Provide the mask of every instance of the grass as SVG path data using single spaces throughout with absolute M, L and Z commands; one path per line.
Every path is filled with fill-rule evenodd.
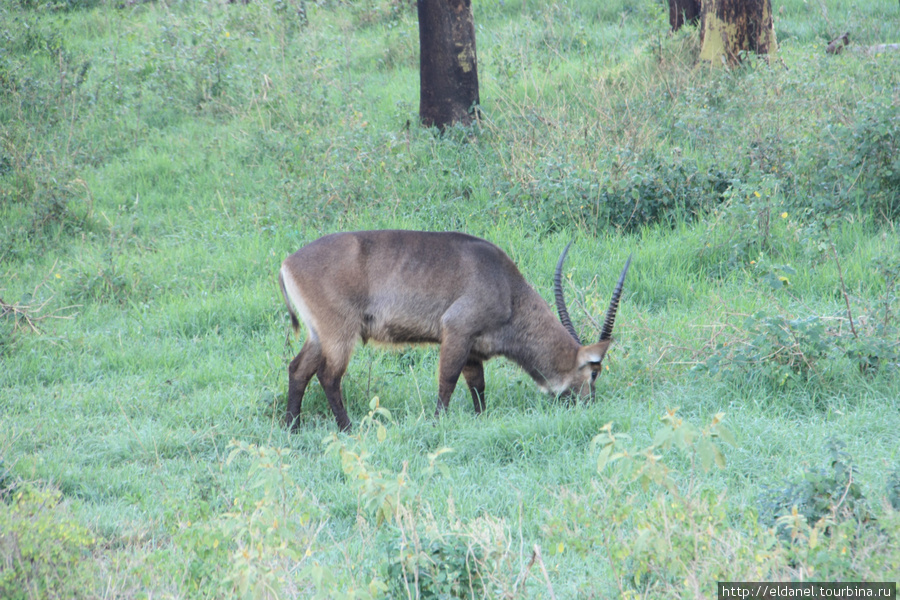
M 775 8 L 779 55 L 728 72 L 695 65 L 696 30 L 669 35 L 661 4 L 648 1 L 546 4 L 487 1 L 475 6 L 484 123 L 442 135 L 417 127 L 416 14 L 406 4 L 390 2 L 114 3 L 88 0 L 54 4 L 22 1 L 0 7 L 0 301 L 0 525 L 0 594 L 15 598 L 74 597 L 507 597 L 709 597 L 717 580 L 895 580 L 900 572 L 898 360 L 896 314 L 900 250 L 894 229 L 899 211 L 898 53 L 825 55 L 824 44 L 847 28 L 858 45 L 897 41 L 897 5 L 787 2 Z M 624 258 L 635 254 L 596 402 L 571 406 L 543 396 L 523 372 L 501 359 L 487 364 L 487 412 L 475 419 L 467 391 L 458 390 L 444 419 L 434 421 L 436 350 L 358 350 L 343 385 L 355 433 L 339 437 L 320 386 L 310 384 L 298 433 L 283 428 L 287 364 L 297 351 L 274 278 L 283 257 L 325 232 L 380 227 L 465 230 L 503 247 L 546 299 L 558 253 L 573 238 L 565 275 L 575 325 L 585 339 L 593 337 Z M 803 480 L 826 502 L 808 521 L 767 523 L 765 489 L 778 489 L 804 507 Z M 598 472 L 607 422 L 627 454 Z M 833 469 L 830 440 L 841 439 L 853 465 L 850 480 Z M 702 469 L 710 442 L 725 455 L 725 468 Z M 720 411 L 737 444 L 731 447 L 710 423 Z M 856 484 L 867 508 L 848 511 Z M 845 289 L 859 336 L 850 334 Z

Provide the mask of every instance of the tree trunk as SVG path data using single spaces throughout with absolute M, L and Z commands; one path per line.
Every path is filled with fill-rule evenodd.
M 474 24 L 471 0 L 418 0 L 418 10 L 420 41 L 420 119 L 425 126 L 436 126 L 443 130 L 446 126 L 461 123 L 467 125 L 476 117 L 479 95 Z
M 726 64 L 733 65 L 740 63 L 742 54 L 749 52 L 765 55 L 775 53 L 777 48 L 770 0 L 703 0 L 701 12 L 701 44 L 700 59 L 709 61 L 714 65 Z
M 701 8 L 701 4 L 700 0 L 668 0 L 669 14 L 669 19 L 672 31 L 676 31 L 682 27 L 685 23 L 696 24 L 699 20 Z

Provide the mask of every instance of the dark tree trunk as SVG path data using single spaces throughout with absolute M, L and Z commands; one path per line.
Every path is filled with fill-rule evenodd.
M 775 53 L 777 49 L 771 5 L 771 0 L 703 0 L 701 14 L 701 44 L 700 59 L 710 61 L 714 65 L 724 64 L 733 65 L 740 63 L 742 54 L 749 52 L 764 55 Z
M 442 129 L 455 123 L 470 124 L 476 116 L 479 99 L 474 21 L 470 0 L 418 0 L 418 10 L 420 41 L 420 119 L 425 126 L 435 126 Z
M 700 0 L 668 0 L 669 14 L 669 19 L 672 31 L 676 31 L 682 27 L 685 23 L 697 24 L 700 18 L 701 4 Z

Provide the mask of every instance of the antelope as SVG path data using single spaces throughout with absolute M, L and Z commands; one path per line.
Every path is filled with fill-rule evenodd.
M 598 342 L 583 346 L 568 315 L 561 284 L 562 267 L 571 242 L 559 257 L 554 278 L 554 292 L 559 321 L 543 298 L 526 281 L 507 254 L 489 241 L 461 233 L 384 230 L 334 233 L 311 242 L 284 260 L 278 279 L 296 335 L 301 319 L 309 333 L 298 355 L 290 362 L 286 425 L 295 430 L 305 390 L 313 375 L 317 376 L 340 430 L 348 431 L 351 426 L 342 398 L 341 381 L 357 342 L 389 345 L 439 344 L 438 393 L 436 416 L 446 410 L 461 374 L 465 378 L 477 415 L 485 409 L 484 361 L 502 355 L 519 365 L 543 391 L 564 396 L 593 397 L 595 382 L 611 340 L 613 324 L 631 257 L 627 260 L 616 284 Z

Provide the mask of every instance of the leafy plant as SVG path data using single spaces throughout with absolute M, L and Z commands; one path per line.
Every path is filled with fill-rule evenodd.
M 871 517 L 858 480 L 858 469 L 849 454 L 844 451 L 845 444 L 839 440 L 832 440 L 827 443 L 831 459 L 829 464 L 819 469 L 806 469 L 799 481 L 788 482 L 781 488 L 767 490 L 759 500 L 759 519 L 766 526 L 776 526 L 780 534 L 796 538 L 801 529 L 795 524 L 802 520 L 811 525 L 822 519 L 835 519 L 840 515 L 850 515 L 858 522 L 863 522 Z
M 781 179 L 773 174 L 752 170 L 745 175 L 746 180 L 734 179 L 729 182 L 729 187 L 723 195 L 723 201 L 705 214 L 705 226 L 704 246 L 701 250 L 701 255 L 708 254 L 722 256 L 730 269 L 740 268 L 748 264 L 756 265 L 762 256 L 778 255 L 790 241 L 791 236 L 786 235 L 788 211 L 793 209 L 788 206 L 783 192 Z
M 485 582 L 477 566 L 486 559 L 479 549 L 472 546 L 465 537 L 453 535 L 417 539 L 415 545 L 396 538 L 385 547 L 388 558 L 385 562 L 386 577 L 391 598 L 400 598 L 412 596 L 424 600 L 432 600 L 481 596 L 485 591 Z
M 775 541 L 757 528 L 746 529 L 746 519 L 737 527 L 732 516 L 733 511 L 724 494 L 698 487 L 692 474 L 686 487 L 679 484 L 677 475 L 666 463 L 666 450 L 677 449 L 691 454 L 691 473 L 699 466 L 703 471 L 717 465 L 724 468 L 724 458 L 717 441 L 735 442 L 730 432 L 723 424 L 723 414 L 717 414 L 706 427 L 700 428 L 684 420 L 674 408 L 661 417 L 664 426 L 658 430 L 651 445 L 640 453 L 627 448 L 628 436 L 614 432 L 608 423 L 594 439 L 593 446 L 598 449 L 598 471 L 604 477 L 588 496 L 564 492 L 560 497 L 561 516 L 552 516 L 545 526 L 545 533 L 560 552 L 569 547 L 574 551 L 585 554 L 598 551 L 605 556 L 615 576 L 617 588 L 608 590 L 624 596 L 639 595 L 645 597 L 704 596 L 711 582 L 737 576 L 758 578 L 769 571 L 771 563 L 779 554 L 762 555 L 761 549 L 771 549 Z M 627 486 L 634 481 L 654 492 L 645 502 L 627 493 Z M 601 530 L 591 526 L 599 520 L 605 524 Z
M 752 375 L 757 376 L 778 388 L 815 381 L 824 371 L 837 365 L 839 360 L 848 359 L 865 377 L 891 371 L 900 366 L 900 346 L 892 313 L 896 299 L 895 290 L 898 268 L 894 263 L 881 259 L 875 262 L 885 282 L 885 290 L 879 301 L 869 305 L 866 313 L 854 317 L 835 249 L 829 242 L 839 270 L 841 287 L 847 310 L 843 317 L 826 318 L 813 315 L 791 319 L 781 314 L 770 315 L 765 311 L 759 311 L 744 319 L 742 330 L 738 338 L 718 343 L 714 352 L 694 369 L 712 374 L 723 373 L 731 377 Z M 788 265 L 774 265 L 761 256 L 759 261 L 750 261 L 760 280 L 775 292 L 790 287 L 790 277 L 797 272 Z M 826 327 L 826 321 L 838 322 L 840 326 Z
M 676 223 L 692 220 L 718 204 L 728 186 L 728 180 L 719 168 L 701 164 L 695 159 L 676 154 L 671 157 L 662 157 L 654 152 L 636 153 L 627 149 L 620 148 L 607 151 L 601 158 L 596 171 L 587 171 L 567 162 L 546 160 L 526 190 L 526 202 L 543 230 L 554 231 L 573 223 L 588 229 L 611 226 L 634 232 L 647 224 L 659 223 L 674 227 Z
M 370 431 L 374 431 L 378 443 L 385 441 L 387 431 L 382 419 L 389 422 L 391 418 L 390 412 L 381 405 L 377 396 L 370 401 L 370 411 L 360 422 L 358 433 L 349 439 L 334 433 L 324 439 L 323 443 L 327 455 L 334 455 L 340 457 L 341 467 L 350 485 L 356 488 L 361 508 L 365 512 L 374 516 L 377 526 L 385 523 L 390 524 L 396 517 L 403 504 L 414 497 L 404 463 L 402 472 L 398 474 L 374 468 L 370 461 L 372 455 L 367 446 L 367 441 Z
M 725 467 L 725 458 L 716 442 L 722 440 L 736 446 L 734 436 L 723 423 L 724 413 L 717 413 L 705 428 L 698 428 L 678 415 L 678 407 L 668 410 L 660 419 L 665 426 L 657 431 L 650 446 L 639 453 L 622 447 L 629 438 L 626 434 L 613 433 L 611 422 L 605 425 L 591 443 L 592 448 L 599 448 L 596 471 L 601 472 L 610 464 L 620 461 L 623 469 L 646 490 L 651 483 L 664 487 L 671 493 L 677 495 L 678 489 L 659 453 L 674 448 L 690 453 L 692 473 L 696 457 L 700 458 L 700 466 L 704 472 L 709 470 L 714 464 L 720 468 Z
M 247 482 L 233 500 L 230 511 L 210 520 L 186 524 L 179 538 L 191 559 L 189 570 L 196 589 L 207 589 L 220 593 L 234 593 L 243 598 L 262 598 L 277 597 L 300 584 L 291 575 L 312 556 L 320 523 L 323 513 L 314 500 L 296 484 L 290 474 L 291 464 L 287 461 L 292 454 L 289 449 L 264 447 L 233 440 L 227 464 L 245 456 L 250 458 Z
M 847 355 L 863 375 L 873 375 L 881 371 L 892 371 L 900 367 L 900 340 L 898 340 L 898 330 L 894 322 L 893 308 L 897 301 L 896 286 L 900 272 L 900 263 L 886 258 L 879 258 L 874 263 L 885 283 L 884 293 L 874 306 L 869 306 L 868 314 L 859 319 L 859 328 L 852 329 L 853 339 L 848 338 L 844 346 Z
M 743 327 L 747 337 L 746 341 L 729 344 L 720 343 L 713 354 L 700 367 L 714 375 L 720 371 L 733 375 L 737 373 L 757 373 L 777 387 L 781 387 L 800 381 L 808 381 L 816 372 L 817 363 L 828 357 L 834 347 L 832 341 L 827 337 L 823 320 L 818 317 L 788 319 L 780 315 L 769 315 L 763 310 L 745 318 Z
M 392 419 L 389 411 L 381 406 L 378 396 L 370 401 L 370 411 L 361 421 L 356 434 L 350 437 L 334 433 L 325 438 L 326 454 L 338 456 L 347 481 L 356 491 L 362 513 L 373 518 L 376 526 L 381 527 L 386 541 L 382 548 L 387 557 L 380 562 L 390 597 L 412 597 L 425 599 L 452 598 L 466 598 L 485 589 L 485 566 L 494 561 L 496 550 L 474 542 L 471 534 L 445 530 L 433 522 L 425 529 L 420 526 L 421 514 L 430 512 L 420 501 L 420 490 L 408 473 L 406 460 L 400 473 L 373 467 L 374 449 L 370 448 L 373 434 L 377 445 L 385 442 Z M 426 482 L 440 473 L 446 475 L 448 470 L 439 457 L 453 450 L 443 447 L 427 454 L 428 465 L 421 471 Z
M 833 145 L 829 147 L 828 164 L 838 172 L 831 172 L 826 180 L 821 183 L 823 190 L 831 186 L 836 198 L 834 208 L 848 207 L 852 210 L 859 206 L 873 211 L 879 219 L 890 222 L 900 216 L 900 105 L 862 100 L 857 108 L 864 117 L 846 127 L 838 129 Z
M 900 511 L 900 466 L 896 466 L 889 476 L 886 485 L 887 499 L 892 508 L 897 511 Z
M 652 484 L 662 487 L 668 493 L 656 492 L 647 505 L 638 510 L 632 505 L 618 519 L 623 525 L 627 522 L 629 527 L 606 537 L 612 561 L 622 562 L 622 567 L 614 568 L 621 574 L 628 573 L 627 581 L 638 589 L 646 591 L 661 586 L 665 588 L 696 578 L 696 570 L 704 571 L 711 568 L 707 565 L 709 552 L 732 552 L 735 532 L 730 525 L 727 504 L 723 496 L 708 490 L 697 492 L 694 479 L 695 458 L 700 457 L 700 467 L 706 472 L 714 465 L 724 469 L 725 459 L 716 441 L 723 440 L 731 444 L 736 443 L 732 434 L 723 424 L 724 413 L 716 414 L 707 427 L 699 428 L 679 416 L 677 408 L 668 411 L 660 418 L 664 426 L 657 431 L 650 447 L 639 453 L 621 449 L 613 451 L 628 438 L 612 433 L 609 423 L 591 444 L 599 446 L 598 472 L 603 472 L 609 463 L 620 461 L 620 470 L 610 477 L 614 481 L 627 472 L 629 478 L 638 481 L 645 490 Z M 671 470 L 663 461 L 663 452 L 673 448 L 690 453 L 691 475 L 686 489 L 680 489 Z M 726 563 L 715 566 L 712 573 L 705 573 L 714 581 Z
M 20 484 L 4 489 L 0 494 L 0 562 L 3 566 L 0 576 L 0 597 L 11 600 L 20 600 L 57 597 L 77 599 L 93 597 L 91 579 L 94 574 L 90 556 L 97 542 L 96 538 L 71 512 L 60 491 L 50 487 L 38 487 L 32 484 Z

